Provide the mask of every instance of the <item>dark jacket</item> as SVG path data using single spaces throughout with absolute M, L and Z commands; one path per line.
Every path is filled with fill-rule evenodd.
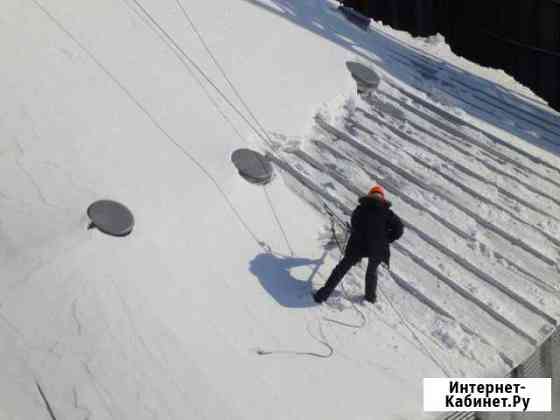
M 359 199 L 359 204 L 352 214 L 351 221 L 351 234 L 345 254 L 356 257 L 368 257 L 383 262 L 389 265 L 390 255 L 389 244 L 401 238 L 404 228 L 401 219 L 390 209 L 391 205 L 390 202 L 374 196 L 367 196 Z

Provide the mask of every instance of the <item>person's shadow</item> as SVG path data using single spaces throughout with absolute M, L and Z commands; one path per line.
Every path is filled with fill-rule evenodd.
M 263 253 L 256 256 L 249 264 L 249 271 L 257 277 L 263 287 L 280 305 L 291 308 L 304 308 L 317 305 L 313 300 L 311 296 L 311 282 L 313 278 L 317 273 L 324 260 L 326 253 L 319 259 L 300 258 L 280 256 L 269 253 Z M 296 278 L 290 273 L 290 269 L 301 266 L 313 266 L 313 270 L 310 276 L 304 279 Z

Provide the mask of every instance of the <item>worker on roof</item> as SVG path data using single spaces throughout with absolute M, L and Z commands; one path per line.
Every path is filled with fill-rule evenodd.
M 321 303 L 327 299 L 351 267 L 361 261 L 362 258 L 369 258 L 365 279 L 365 300 L 372 303 L 376 303 L 377 275 L 377 268 L 382 263 L 386 263 L 389 267 L 390 257 L 390 250 L 389 245 L 400 238 L 403 233 L 403 224 L 401 220 L 391 209 L 391 202 L 385 199 L 385 190 L 379 185 L 375 185 L 366 196 L 359 198 L 359 204 L 353 212 L 351 218 L 351 234 L 343 257 L 332 272 L 325 285 L 313 294 L 314 302 Z

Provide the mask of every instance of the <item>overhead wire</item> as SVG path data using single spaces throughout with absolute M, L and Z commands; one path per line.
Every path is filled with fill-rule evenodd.
M 183 66 L 203 91 L 209 100 L 217 111 L 232 129 L 237 137 L 242 141 L 247 142 L 247 140 L 241 133 L 232 121 L 220 107 L 217 100 L 213 97 L 205 84 L 197 77 L 197 73 L 194 72 L 190 65 L 180 54 L 176 49 L 171 47 L 170 49 L 179 60 Z M 134 13 L 139 19 L 143 20 L 146 25 L 151 28 L 158 38 L 169 47 L 168 41 L 162 33 L 154 29 L 147 17 L 135 9 L 130 7 L 126 0 L 121 0 L 126 7 Z
M 213 62 L 235 95 L 258 127 L 266 137 L 269 146 L 273 148 L 273 142 L 268 133 L 245 100 L 229 77 L 217 58 L 210 48 L 190 15 L 180 0 L 174 0 L 182 12 L 189 24 Z M 285 230 L 281 222 L 269 193 L 265 184 L 263 185 L 263 189 L 270 208 L 278 226 L 290 251 L 292 256 L 295 254 L 289 241 Z
M 259 128 L 265 135 L 270 142 L 272 143 L 267 131 L 262 125 L 251 109 L 227 74 L 223 67 L 213 53 L 193 20 L 183 4 L 180 0 L 175 0 L 175 1 L 193 30 L 213 62 L 216 66 L 240 102 Z
M 131 0 L 141 10 L 144 15 L 164 36 L 167 40 L 166 45 L 171 48 L 177 57 L 186 65 L 183 60 L 187 60 L 189 64 L 193 67 L 224 100 L 249 127 L 253 132 L 271 148 L 274 149 L 274 143 L 268 133 L 263 127 L 244 99 L 243 99 L 210 49 L 182 4 L 178 3 L 185 16 L 199 37 L 205 48 L 235 94 L 262 132 L 262 134 L 225 94 L 204 71 L 185 51 L 173 37 L 169 33 L 138 0 Z M 294 255 L 293 248 L 288 238 L 287 234 L 272 200 L 266 186 L 263 185 L 266 199 L 276 223 L 292 256 Z M 122 0 L 126 6 L 132 9 L 126 0 Z
M 37 0 L 30 0 L 64 33 L 88 56 L 137 107 L 168 140 L 186 157 L 201 170 L 214 185 L 240 223 L 258 245 L 269 250 L 268 245 L 261 241 L 245 221 L 239 212 L 233 204 L 214 176 L 182 145 L 163 127 L 153 115 L 141 102 L 83 43 L 68 29 L 64 26 L 60 20 L 56 17 L 42 4 Z
M 268 143 L 268 139 L 263 134 L 259 132 L 249 120 L 209 77 L 201 68 L 185 51 L 169 33 L 138 0 L 131 0 L 142 12 L 151 24 L 156 27 L 167 40 L 166 45 L 171 45 L 173 50 L 182 57 L 180 60 L 186 60 L 216 92 L 239 116 L 251 129 L 259 138 Z M 127 0 L 121 0 L 130 10 L 135 11 L 131 7 Z

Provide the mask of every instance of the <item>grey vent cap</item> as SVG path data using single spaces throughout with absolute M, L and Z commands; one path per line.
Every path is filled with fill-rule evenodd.
M 364 65 L 360 63 L 356 62 L 347 62 L 346 65 L 352 76 L 358 83 L 358 85 L 362 85 L 365 89 L 372 90 L 377 89 L 379 85 L 381 80 L 379 76 L 375 71 Z
M 100 200 L 91 204 L 87 210 L 88 217 L 90 218 L 91 222 L 88 228 L 90 229 L 95 228 L 108 235 L 120 237 L 126 236 L 131 233 L 134 226 L 134 217 L 131 211 L 125 206 L 115 201 L 109 200 Z
M 260 184 L 266 184 L 272 179 L 273 173 L 273 168 L 269 160 L 264 156 L 250 149 L 239 149 L 234 151 L 231 157 L 233 163 L 242 177 L 251 183 Z

